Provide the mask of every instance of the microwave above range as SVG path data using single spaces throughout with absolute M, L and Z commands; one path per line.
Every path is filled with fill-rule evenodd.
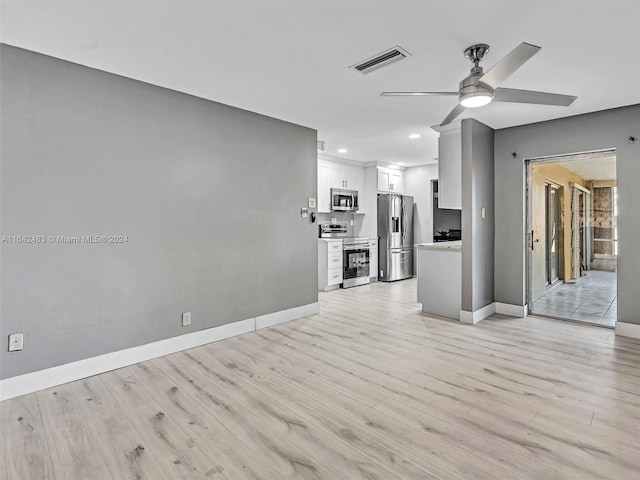
M 332 188 L 330 191 L 331 199 L 331 211 L 338 211 L 355 212 L 359 209 L 358 198 L 358 191 Z

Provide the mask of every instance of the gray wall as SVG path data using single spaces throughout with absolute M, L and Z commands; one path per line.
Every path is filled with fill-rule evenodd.
M 61 244 L 2 244 L 0 378 L 5 378 L 317 301 L 317 227 L 298 214 L 308 197 L 316 197 L 316 131 L 296 125 L 12 47 L 1 46 L 1 235 L 128 235 L 128 243 L 119 245 Z M 25 332 L 25 346 L 23 352 L 6 353 L 7 334 Z M 181 328 L 182 311 L 192 311 L 193 326 Z
M 620 206 L 619 211 L 618 321 L 640 324 L 640 298 L 637 294 L 637 287 L 640 282 L 640 217 L 637 211 L 640 199 L 640 140 L 633 144 L 628 140 L 629 135 L 640 139 L 640 105 L 626 107 L 540 123 L 499 130 L 495 132 L 495 178 L 496 224 L 495 301 L 519 305 L 525 305 L 525 247 L 526 241 L 525 192 L 525 174 L 524 159 L 605 149 L 616 148 L 616 165 Z
M 494 131 L 489 127 L 473 119 L 464 119 L 461 126 L 462 144 L 462 228 L 463 239 L 462 254 L 462 309 L 472 312 L 492 303 L 494 299 L 494 231 L 495 227 L 494 214 Z M 485 219 L 481 214 L 483 207 L 485 211 Z

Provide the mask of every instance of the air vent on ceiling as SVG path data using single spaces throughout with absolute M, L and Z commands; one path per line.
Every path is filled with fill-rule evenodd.
M 411 55 L 405 50 L 400 47 L 396 46 L 392 48 L 349 67 L 350 68 L 363 74 L 367 74 L 382 67 L 401 60 Z

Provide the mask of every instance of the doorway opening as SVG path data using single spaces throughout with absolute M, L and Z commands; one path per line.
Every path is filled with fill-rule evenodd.
M 617 238 L 618 224 L 617 220 L 618 200 L 616 179 L 615 150 L 592 153 L 527 160 L 527 226 L 528 232 L 527 253 L 527 301 L 529 313 L 614 328 L 617 315 Z

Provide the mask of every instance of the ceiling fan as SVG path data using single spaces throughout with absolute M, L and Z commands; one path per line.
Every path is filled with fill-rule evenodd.
M 479 44 L 468 47 L 463 54 L 474 64 L 469 75 L 461 81 L 457 92 L 382 92 L 381 96 L 431 96 L 446 95 L 459 97 L 459 103 L 440 124 L 447 125 L 460 115 L 467 108 L 473 108 L 485 105 L 493 101 L 500 102 L 523 103 L 562 106 L 570 106 L 577 97 L 573 96 L 526 90 L 510 89 L 497 86 L 502 83 L 542 48 L 524 42 L 519 45 L 493 67 L 485 73 L 479 63 L 489 51 L 489 46 L 485 44 Z

